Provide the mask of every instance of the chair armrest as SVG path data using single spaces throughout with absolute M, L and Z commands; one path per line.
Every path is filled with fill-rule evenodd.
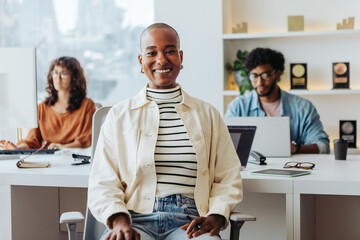
M 242 221 L 255 221 L 256 219 L 256 217 L 249 215 L 241 213 L 237 213 L 235 212 L 230 214 L 230 220 L 233 221 L 237 221 L 235 222 Z
M 64 212 L 66 213 L 62 213 L 60 219 L 60 223 L 78 223 L 83 222 L 84 218 L 83 214 L 80 212 Z
M 231 225 L 230 236 L 230 240 L 239 240 L 239 238 L 240 230 L 243 225 L 245 221 L 255 221 L 256 219 L 256 217 L 249 215 L 235 212 L 230 214 L 230 221 Z

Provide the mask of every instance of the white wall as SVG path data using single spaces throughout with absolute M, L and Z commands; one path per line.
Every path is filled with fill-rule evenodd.
M 222 64 L 222 59 L 221 38 L 222 27 L 221 12 L 222 1 L 186 0 L 179 1 L 167 0 L 155 0 L 155 22 L 164 22 L 175 28 L 180 36 L 181 48 L 184 52 L 184 68 L 181 72 L 178 78 L 178 83 L 182 85 L 187 92 L 191 95 L 206 101 L 212 104 L 222 112 L 222 75 L 219 69 Z

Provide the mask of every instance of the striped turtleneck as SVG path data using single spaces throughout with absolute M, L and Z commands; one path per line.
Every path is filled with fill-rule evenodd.
M 176 88 L 168 89 L 147 89 L 147 98 L 156 102 L 159 108 L 160 120 L 156 147 L 155 148 L 155 161 L 157 177 L 157 184 L 156 197 L 166 197 L 173 194 L 181 194 L 190 197 L 194 197 L 194 189 L 196 181 L 197 167 L 197 163 L 196 154 L 192 145 L 189 140 L 188 134 L 180 117 L 176 111 L 174 106 L 181 103 L 183 98 L 180 87 L 178 85 Z

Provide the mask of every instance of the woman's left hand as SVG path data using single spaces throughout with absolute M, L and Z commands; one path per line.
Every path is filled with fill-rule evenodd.
M 58 149 L 62 147 L 62 145 L 58 143 L 51 143 L 50 145 L 49 143 L 48 149 Z
M 186 234 L 187 234 L 189 239 L 195 237 L 197 237 L 203 234 L 208 232 L 210 236 L 218 235 L 221 229 L 225 222 L 225 218 L 223 216 L 215 214 L 213 214 L 206 217 L 199 217 L 194 219 L 190 222 L 182 226 L 181 225 L 181 229 L 186 230 Z

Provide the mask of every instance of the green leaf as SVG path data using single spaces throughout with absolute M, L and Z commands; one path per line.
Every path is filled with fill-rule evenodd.
M 236 70 L 240 70 L 241 68 L 241 63 L 238 61 L 234 61 L 234 64 L 233 69 Z
M 245 77 L 246 75 L 247 77 L 248 73 L 245 69 L 241 69 L 241 76 Z
M 237 58 L 240 60 L 243 60 L 243 54 L 241 50 L 238 50 L 237 54 Z
M 244 87 L 241 87 L 240 85 L 239 89 L 240 95 L 242 95 L 246 92 L 245 91 Z
M 233 69 L 232 65 L 230 63 L 226 63 L 225 65 L 225 69 L 229 71 L 232 71 Z

